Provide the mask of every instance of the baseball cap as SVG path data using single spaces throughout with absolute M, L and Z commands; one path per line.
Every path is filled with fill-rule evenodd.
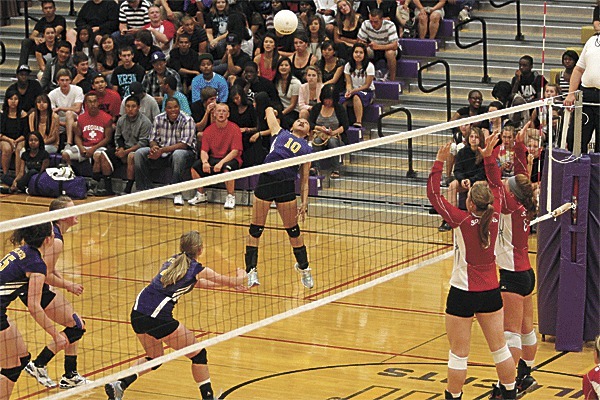
M 199 62 L 201 62 L 204 60 L 210 60 L 211 63 L 214 63 L 214 59 L 212 55 L 213 54 L 207 53 L 201 53 L 199 56 Z
M 241 43 L 241 41 L 238 35 L 234 33 L 230 33 L 227 37 L 226 39 L 226 43 L 232 45 L 236 45 Z
M 129 87 L 129 91 L 131 95 L 138 95 L 145 94 L 145 92 L 143 86 L 140 82 L 132 82 Z
M 166 60 L 166 58 L 165 54 L 161 51 L 157 51 L 151 54 L 151 63 L 153 63 L 157 61 L 162 61 Z
M 30 67 L 26 64 L 23 64 L 18 67 L 16 72 L 17 74 L 23 72 L 31 73 L 31 71 Z

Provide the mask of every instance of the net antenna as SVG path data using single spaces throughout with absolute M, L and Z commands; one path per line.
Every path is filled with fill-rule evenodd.
M 576 203 L 567 202 L 550 212 L 542 216 L 536 218 L 530 222 L 530 226 L 532 226 L 543 221 L 553 218 L 556 220 L 559 216 L 570 210 L 576 210 Z

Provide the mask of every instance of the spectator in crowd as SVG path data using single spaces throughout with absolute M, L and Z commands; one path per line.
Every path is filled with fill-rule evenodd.
M 371 11 L 375 9 L 381 9 L 384 19 L 392 21 L 398 28 L 398 21 L 396 21 L 396 17 L 398 4 L 395 0 L 363 0 L 361 3 L 361 7 L 367 15 L 370 15 Z M 338 8 L 339 10 L 339 3 Z
M 181 92 L 177 90 L 178 85 L 180 85 L 175 76 L 170 75 L 165 77 L 162 81 L 161 90 L 166 95 L 162 98 L 161 105 L 162 103 L 161 110 L 163 112 L 165 111 L 166 103 L 167 99 L 172 98 L 177 98 L 179 102 L 181 111 L 182 112 L 191 117 L 191 112 L 188 100 L 186 96 Z
M 346 91 L 343 98 L 344 102 L 352 101 L 347 105 L 352 107 L 355 120 L 354 126 L 358 127 L 362 127 L 362 121 L 364 108 L 372 103 L 374 96 L 374 82 L 375 69 L 372 63 L 367 60 L 367 46 L 360 42 L 354 45 L 352 52 L 353 55 L 349 62 L 345 65 L 344 70 L 346 86 Z
M 119 60 L 119 54 L 114 44 L 113 38 L 109 35 L 104 35 L 101 39 L 99 45 L 96 49 L 96 69 L 101 73 L 109 80 L 110 80 L 113 70 L 118 66 Z
M 229 15 L 229 5 L 227 0 L 214 0 L 205 21 L 206 32 L 209 40 L 209 50 L 213 57 L 220 60 L 223 56 L 226 48 L 227 26 Z
M 226 39 L 227 47 L 226 45 L 225 53 L 222 58 L 220 64 L 214 67 L 214 72 L 226 78 L 240 76 L 246 63 L 252 60 L 246 53 L 244 53 L 241 48 L 241 39 L 236 33 L 229 33 Z
M 250 101 L 254 101 L 255 94 L 262 92 L 266 92 L 271 100 L 271 104 L 274 105 L 280 104 L 279 98 L 275 87 L 272 81 L 258 75 L 258 67 L 256 63 L 249 61 L 244 68 L 243 77 L 247 83 L 247 87 L 244 87 L 247 96 Z
M 316 15 L 311 17 L 308 30 L 308 46 L 307 51 L 312 54 L 316 57 L 317 61 L 321 59 L 322 56 L 321 51 L 321 44 L 327 37 L 326 35 L 323 21 Z
M 562 58 L 562 64 L 564 68 L 561 73 L 556 75 L 556 79 L 553 83 L 559 86 L 565 97 L 569 91 L 569 85 L 572 74 L 575 66 L 579 59 L 579 55 L 573 50 L 568 50 L 563 53 Z
M 338 48 L 338 54 L 344 59 L 350 59 L 352 46 L 357 42 L 359 31 L 363 22 L 361 15 L 354 10 L 351 0 L 339 0 L 337 4 L 338 12 L 336 16 L 336 27 L 334 30 L 334 41 Z
M 35 57 L 39 67 L 40 71 L 38 74 L 38 79 L 41 79 L 46 66 L 46 63 L 52 60 L 56 56 L 57 50 L 57 44 L 55 31 L 55 27 L 51 26 L 45 26 L 43 33 L 43 42 L 35 46 Z
M 313 65 L 317 62 L 317 58 L 313 54 L 308 51 L 308 47 L 309 39 L 304 35 L 294 35 L 294 46 L 295 50 L 291 57 L 292 75 L 298 79 L 302 83 L 306 83 L 305 76 L 305 70 L 309 65 Z
M 187 10 L 191 5 L 187 2 L 183 0 L 159 0 L 154 3 L 160 7 L 160 15 L 163 20 L 167 20 L 173 24 L 179 26 L 181 20 L 184 15 L 187 15 Z
M 475 89 L 468 92 L 468 101 L 469 105 L 464 107 L 459 108 L 451 117 L 451 122 L 459 119 L 483 114 L 488 112 L 488 107 L 482 106 L 483 100 L 483 95 L 481 91 Z M 488 127 L 484 124 L 488 121 L 479 121 L 475 123 L 474 122 L 473 126 L 481 128 L 486 128 Z M 460 140 L 455 137 L 455 141 Z
M 58 115 L 52 110 L 50 98 L 44 92 L 36 97 L 35 102 L 36 105 L 33 111 L 28 116 L 30 132 L 38 132 L 41 134 L 46 152 L 53 154 L 57 153 L 59 145 L 59 131 L 60 121 Z
M 151 6 L 149 9 L 149 13 L 150 23 L 145 25 L 144 29 L 148 30 L 152 35 L 154 45 L 160 48 L 163 53 L 168 56 L 172 46 L 174 36 L 176 32 L 175 27 L 171 21 L 161 19 L 160 8 L 157 6 Z
M 487 125 L 484 121 L 484 124 L 480 125 L 484 132 L 484 136 L 487 137 L 491 134 L 499 134 L 502 130 L 507 120 L 506 116 L 489 118 Z M 497 111 L 503 109 L 503 104 L 498 101 L 492 101 L 487 108 L 487 111 L 490 112 Z
M 116 89 L 122 98 L 127 97 L 130 93 L 130 85 L 135 82 L 142 82 L 144 78 L 145 74 L 144 68 L 134 62 L 132 48 L 128 46 L 125 46 L 119 49 L 119 57 L 121 61 L 121 65 L 118 65 L 113 71 L 111 78 L 111 86 Z
M 514 149 L 515 143 L 515 130 L 512 124 L 508 124 L 503 127 L 501 134 L 501 143 L 499 147 L 497 159 L 502 178 L 508 178 L 514 175 L 514 163 L 515 153 Z
M 215 122 L 207 127 L 204 131 L 202 138 L 201 152 L 199 160 L 195 162 L 192 168 L 192 178 L 211 176 L 212 174 L 229 172 L 239 169 L 242 164 L 242 159 L 241 157 L 243 149 L 242 140 L 242 134 L 239 127 L 234 123 L 228 120 L 229 116 L 229 107 L 225 104 L 217 104 L 215 107 Z M 224 206 L 225 209 L 233 209 L 235 206 L 235 180 L 225 181 L 226 190 L 228 194 Z M 194 205 L 206 202 L 207 198 L 204 188 L 198 188 L 195 197 L 187 201 L 190 205 Z
M 241 52 L 247 55 L 250 59 L 253 57 L 254 45 L 253 34 L 248 25 L 248 21 L 245 15 L 242 12 L 237 11 L 230 13 L 227 26 L 228 36 L 233 34 L 239 38 Z
M 137 190 L 145 190 L 151 188 L 151 181 L 150 174 L 152 170 L 170 168 L 172 172 L 170 184 L 174 184 L 183 181 L 195 159 L 195 124 L 192 118 L 180 112 L 179 101 L 175 98 L 169 98 L 166 104 L 166 111 L 158 115 L 154 120 L 149 139 L 149 147 L 141 147 L 135 153 L 135 182 Z M 174 205 L 183 206 L 183 198 L 181 194 L 175 194 Z
M 26 136 L 29 132 L 28 126 L 27 115 L 20 105 L 20 101 L 17 92 L 13 91 L 6 91 L 2 111 L 0 115 L 0 148 L 2 168 L 2 182 L 8 185 L 12 185 L 13 181 L 8 179 L 8 174 L 11 160 L 14 154 L 15 160 L 15 167 L 18 172 L 20 165 L 20 159 L 19 155 L 24 146 Z
M 140 103 L 137 96 L 129 96 L 125 102 L 125 112 L 117 121 L 114 139 L 116 147 L 110 154 L 112 159 L 116 159 L 120 163 L 127 166 L 127 170 L 126 174 L 127 182 L 124 191 L 126 194 L 131 193 L 133 185 L 135 181 L 135 153 L 139 148 L 148 147 L 149 143 L 149 136 L 152 129 L 152 123 L 144 114 L 140 112 Z
M 106 77 L 98 72 L 92 82 L 92 88 L 98 99 L 99 109 L 109 114 L 113 118 L 113 122 L 116 122 L 120 114 L 121 98 L 117 91 L 107 88 L 107 84 Z
M 182 25 L 178 28 L 177 33 L 177 38 L 183 34 L 189 35 L 190 43 L 190 48 L 196 51 L 200 54 L 208 52 L 208 38 L 206 30 L 201 26 L 197 26 L 193 18 L 186 15 L 181 20 Z M 176 39 L 176 44 L 178 41 Z
M 186 33 L 181 33 L 177 39 L 177 47 L 171 50 L 167 64 L 167 67 L 178 72 L 181 78 L 184 93 L 188 94 L 193 78 L 200 74 L 199 69 L 200 71 L 199 55 L 197 51 L 191 48 L 190 36 Z
M 82 88 L 84 94 L 88 93 L 92 88 L 94 78 L 98 75 L 98 72 L 89 66 L 89 58 L 85 53 L 81 52 L 76 52 L 73 56 L 73 62 L 75 69 L 76 73 L 73 78 L 72 84 L 76 85 Z
M 130 96 L 136 96 L 140 103 L 140 112 L 147 116 L 153 122 L 155 118 L 160 112 L 159 106 L 154 98 L 145 92 L 143 85 L 139 82 L 133 82 L 130 87 Z M 124 115 L 125 111 L 125 102 L 128 96 L 126 96 L 121 103 L 120 110 L 120 115 Z
M 140 30 L 135 34 L 135 38 L 134 43 L 136 48 L 134 52 L 134 62 L 143 67 L 146 72 L 152 70 L 152 54 L 158 52 L 162 52 L 159 47 L 153 45 L 152 38 L 152 34 L 147 30 Z
M 504 108 L 516 106 L 525 104 L 526 102 L 521 95 L 517 93 L 513 94 L 512 91 L 512 87 L 510 83 L 506 81 L 497 82 L 492 91 L 492 96 L 503 104 Z M 509 113 L 508 119 L 510 120 L 517 130 L 522 128 L 530 118 L 528 109 L 526 111 L 510 114 Z
M 301 0 L 298 5 L 298 11 L 296 14 L 298 18 L 300 23 L 306 28 L 309 27 L 310 23 L 309 21 L 312 17 L 316 15 L 315 11 L 315 3 L 311 0 Z
M 242 136 L 242 166 L 247 167 L 262 164 L 268 152 L 268 138 L 261 136 L 258 127 L 257 116 L 255 107 L 246 95 L 244 89 L 239 86 L 234 84 L 230 91 L 229 107 L 230 111 L 229 120 L 237 125 L 240 129 Z
M 204 53 L 199 55 L 200 65 L 200 70 L 201 74 L 195 77 L 192 82 L 191 98 L 193 103 L 200 99 L 200 92 L 203 88 L 208 86 L 213 87 L 218 91 L 218 100 L 221 104 L 227 101 L 229 93 L 228 84 L 224 77 L 213 72 L 213 68 L 214 60 L 212 55 L 208 53 Z
M 48 94 L 51 101 L 52 109 L 58 114 L 61 127 L 61 133 L 66 133 L 66 145 L 74 145 L 73 136 L 73 130 L 77 121 L 77 117 L 81 112 L 84 99 L 83 90 L 78 86 L 71 84 L 72 76 L 69 70 L 65 69 L 58 70 L 57 76 L 59 87 L 53 90 Z
M 20 155 L 21 161 L 17 170 L 16 171 L 16 176 L 10 189 L 13 193 L 18 191 L 25 192 L 29 184 L 30 179 L 36 174 L 42 173 L 49 166 L 50 158 L 44 147 L 44 142 L 40 133 L 36 131 L 28 133 L 25 142 L 24 150 Z
M 64 35 L 66 31 L 66 21 L 64 17 L 56 14 L 56 6 L 54 0 L 41 0 L 41 6 L 44 16 L 39 19 L 29 37 L 22 40 L 20 52 L 19 65 L 28 64 L 29 56 L 34 53 L 35 47 L 44 43 L 45 41 L 45 28 L 50 26 L 54 28 L 56 42 L 64 40 Z
M 390 80 L 395 80 L 396 76 L 397 62 L 396 60 L 399 55 L 399 46 L 397 30 L 393 22 L 383 18 L 383 14 L 381 8 L 373 8 L 369 15 L 369 19 L 363 22 L 358 34 L 358 40 L 367 45 L 369 51 L 373 53 L 372 61 L 374 65 L 380 60 L 386 61 Z
M 323 85 L 320 70 L 314 66 L 309 66 L 306 70 L 306 83 L 301 84 L 299 91 L 298 103 L 299 109 L 299 117 L 308 120 L 310 110 L 319 102 L 320 95 Z
M 533 57 L 526 55 L 519 59 L 519 68 L 516 72 L 511 82 L 513 94 L 519 93 L 526 102 L 531 102 L 541 98 L 542 88 L 544 85 L 544 79 L 537 71 L 533 71 Z
M 144 0 L 127 0 L 122 2 L 119 8 L 119 26 L 117 32 L 113 33 L 113 37 L 119 46 L 125 44 L 129 45 L 133 44 L 136 33 L 144 28 L 144 26 L 150 23 L 149 13 L 149 9 L 151 5 L 150 1 Z
M 255 56 L 254 61 L 258 66 L 258 72 L 259 76 L 273 82 L 276 72 L 276 66 L 279 59 L 279 54 L 276 45 L 276 36 L 271 32 L 267 32 L 263 39 L 260 49 L 260 54 Z
M 21 106 L 24 111 L 28 112 L 35 107 L 35 100 L 37 96 L 43 92 L 41 85 L 37 80 L 29 78 L 31 70 L 27 64 L 23 64 L 18 67 L 16 71 L 16 82 L 10 85 L 7 89 L 6 94 L 10 91 L 15 91 L 18 93 Z
M 94 195 L 113 195 L 111 176 L 113 172 L 113 165 L 108 156 L 108 147 L 112 142 L 113 138 L 112 117 L 108 114 L 100 110 L 98 106 L 98 99 L 96 93 L 89 93 L 85 95 L 85 111 L 78 118 L 78 122 L 75 131 L 75 146 L 71 146 L 65 149 L 62 153 L 62 160 L 70 166 L 72 160 L 80 162 L 91 160 L 92 164 L 92 178 L 97 182 L 104 181 L 104 190 L 97 189 Z
M 82 27 L 77 30 L 76 44 L 73 48 L 73 53 L 79 52 L 83 52 L 89 59 L 91 65 L 95 67 L 94 56 L 94 47 L 96 44 L 92 38 L 93 34 L 91 28 L 87 27 Z
M 67 34 L 67 40 L 74 46 L 77 34 L 76 30 L 85 26 L 91 27 L 94 37 L 94 42 L 98 42 L 103 35 L 110 35 L 119 30 L 119 7 L 117 3 L 111 0 L 88 0 L 81 7 L 77 14 L 75 25 L 75 29 L 70 29 Z
M 275 76 L 274 83 L 278 93 L 279 98 L 283 107 L 283 110 L 280 115 L 281 124 L 285 129 L 289 129 L 293 124 L 293 122 L 299 118 L 298 97 L 301 83 L 292 73 L 292 64 L 290 59 L 286 57 L 280 57 L 277 67 L 277 72 Z
M 57 72 L 61 69 L 66 69 L 70 71 L 73 76 L 75 71 L 72 63 L 71 56 L 72 48 L 70 42 L 62 41 L 57 46 L 57 53 L 56 57 L 46 64 L 46 67 L 40 81 L 43 90 L 48 93 L 58 87 L 57 76 Z
M 344 67 L 346 63 L 343 59 L 337 56 L 335 48 L 332 42 L 326 39 L 321 46 L 322 58 L 318 61 L 316 65 L 319 69 L 321 73 L 323 82 L 324 85 L 333 84 L 337 93 L 343 93 L 345 89 Z
M 180 92 L 182 89 L 181 81 L 178 73 L 174 70 L 167 67 L 167 64 L 165 54 L 159 50 L 151 55 L 152 69 L 148 72 L 146 74 L 142 82 L 145 92 L 154 98 L 158 104 L 162 104 L 163 100 L 162 83 L 166 77 L 170 76 L 176 79 L 176 91 Z
M 198 143 L 200 144 L 202 136 L 202 133 L 206 126 L 213 122 L 213 112 L 217 102 L 217 97 L 218 95 L 217 90 L 212 87 L 207 86 L 201 90 L 200 96 L 200 100 L 192 103 L 191 106 L 192 116 L 195 122 Z
M 444 17 L 445 13 L 444 8 L 446 0 L 413 0 L 415 7 L 415 20 L 418 21 L 418 30 L 419 38 L 424 39 L 429 31 L 429 39 L 436 39 L 440 23 Z
M 334 27 L 335 23 L 335 17 L 337 10 L 336 1 L 332 0 L 314 0 L 316 8 L 316 13 L 322 18 L 326 25 L 326 31 L 328 36 L 331 37 L 333 36 Z

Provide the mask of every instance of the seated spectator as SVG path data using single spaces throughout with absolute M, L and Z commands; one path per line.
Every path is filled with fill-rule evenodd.
M 85 112 L 79 115 L 75 133 L 75 146 L 71 146 L 65 149 L 62 153 L 63 162 L 70 166 L 72 159 L 79 162 L 92 161 L 92 178 L 97 182 L 104 181 L 104 190 L 96 190 L 95 195 L 113 195 L 112 183 L 111 176 L 114 170 L 113 165 L 108 156 L 108 147 L 113 141 L 112 117 L 108 114 L 100 110 L 98 106 L 98 99 L 96 93 L 89 93 L 85 95 Z
M 498 158 L 498 164 L 501 170 L 502 178 L 506 178 L 514 176 L 514 164 L 515 128 L 510 124 L 508 124 L 503 127 L 501 134 L 501 144 L 499 145 Z
M 398 31 L 398 22 L 396 18 L 398 3 L 394 0 L 362 0 L 361 3 L 362 8 L 367 15 L 370 15 L 371 11 L 375 9 L 380 9 L 382 12 L 383 18 L 392 22 L 396 25 Z M 339 3 L 338 8 L 339 10 Z
M 447 0 L 413 0 L 415 7 L 415 18 L 418 22 L 418 28 L 419 38 L 424 39 L 429 31 L 429 39 L 436 39 L 440 23 L 443 19 L 445 14 L 444 7 Z
M 205 87 L 209 86 L 215 88 L 218 93 L 218 101 L 224 103 L 227 101 L 229 93 L 228 85 L 224 77 L 213 72 L 213 68 L 214 60 L 211 54 L 205 53 L 200 55 L 200 70 L 201 74 L 195 77 L 192 81 L 192 88 L 191 92 L 192 102 L 197 102 L 200 98 L 200 91 Z
M 337 93 L 343 93 L 345 89 L 344 67 L 346 63 L 345 60 L 337 56 L 333 43 L 326 39 L 321 46 L 322 58 L 318 61 L 316 65 L 319 69 L 321 73 L 323 82 L 324 85 L 333 84 Z
M 146 73 L 145 69 L 133 61 L 133 52 L 130 46 L 125 46 L 120 48 L 119 53 L 121 64 L 116 67 L 113 72 L 111 78 L 111 85 L 119 94 L 122 98 L 127 97 L 130 93 L 129 86 L 134 82 L 142 82 Z
M 76 85 L 82 88 L 84 94 L 85 94 L 92 90 L 93 82 L 94 79 L 99 73 L 89 66 L 89 59 L 87 55 L 82 52 L 76 52 L 73 56 L 73 63 L 75 67 L 75 72 L 72 82 L 72 84 Z
M 293 124 L 293 122 L 299 118 L 298 97 L 301 83 L 296 77 L 292 75 L 292 64 L 290 59 L 286 57 L 281 57 L 278 62 L 277 67 L 277 72 L 274 79 L 274 83 L 278 93 L 278 95 L 283 107 L 283 111 L 280 115 L 281 124 L 285 129 L 289 129 Z
M 60 132 L 66 134 L 66 145 L 74 145 L 73 136 L 73 132 L 79 113 L 81 113 L 84 97 L 83 90 L 78 86 L 71 84 L 71 73 L 66 69 L 62 69 L 58 71 L 57 76 L 59 87 L 51 91 L 48 95 L 50 99 L 53 111 L 57 113 L 59 117 L 61 127 Z
M 200 54 L 207 53 L 208 49 L 208 37 L 205 29 L 201 26 L 197 26 L 193 18 L 189 16 L 184 16 L 181 21 L 182 25 L 178 28 L 177 33 L 177 38 L 183 34 L 189 35 L 190 39 L 190 48 Z M 178 40 L 175 41 L 177 44 Z
M 112 34 L 113 38 L 119 47 L 126 45 L 130 46 L 133 44 L 135 35 L 146 26 L 145 25 L 150 23 L 149 10 L 152 3 L 146 0 L 128 0 L 121 3 L 119 7 L 119 24 L 118 31 Z
M 33 111 L 28 116 L 30 132 L 39 132 L 42 137 L 45 151 L 51 154 L 57 153 L 59 145 L 59 131 L 60 121 L 58 115 L 52 110 L 50 98 L 45 94 L 41 94 L 35 98 L 36 106 Z
M 131 193 L 135 179 L 135 153 L 138 149 L 149 145 L 149 136 L 152 129 L 152 123 L 144 114 L 140 112 L 140 104 L 139 99 L 135 96 L 129 96 L 125 103 L 125 113 L 121 116 L 117 122 L 114 138 L 116 148 L 109 154 L 120 163 L 127 166 L 127 171 L 126 175 L 127 181 L 124 191 L 126 194 Z
M 248 26 L 248 21 L 245 15 L 241 11 L 230 12 L 227 25 L 228 36 L 233 34 L 239 38 L 241 51 L 243 53 L 252 59 L 253 55 L 254 47 L 253 33 Z M 242 68 L 245 64 L 241 64 Z
M 309 19 L 308 32 L 308 47 L 307 51 L 315 57 L 317 61 L 320 60 L 322 56 L 321 51 L 321 45 L 323 41 L 327 38 L 325 31 L 324 23 L 320 17 L 314 15 Z
M 526 103 L 525 99 L 518 93 L 512 93 L 512 87 L 510 83 L 506 81 L 498 81 L 495 85 L 492 91 L 492 96 L 503 104 L 504 108 L 522 105 Z M 521 129 L 530 119 L 529 111 L 527 110 L 517 113 L 509 114 L 508 119 L 510 120 L 517 130 Z
M 224 173 L 239 169 L 242 164 L 242 134 L 239 127 L 234 123 L 228 120 L 229 116 L 229 107 L 225 104 L 217 104 L 215 108 L 215 122 L 206 128 L 203 133 L 200 160 L 196 161 L 192 168 L 192 177 L 196 179 L 199 177 L 204 177 L 219 173 Z M 235 180 L 225 182 L 226 189 L 228 194 L 224 206 L 225 209 L 233 209 L 235 206 Z M 190 205 L 194 205 L 206 202 L 207 198 L 205 193 L 205 189 L 201 187 L 197 189 L 195 197 L 187 201 Z
M 233 85 L 230 91 L 230 98 L 228 104 L 230 111 L 229 120 L 237 125 L 240 129 L 242 136 L 242 144 L 243 148 L 242 155 L 242 166 L 247 167 L 262 164 L 268 152 L 268 139 L 266 147 L 263 138 L 258 130 L 257 116 L 255 107 L 246 95 L 244 89 L 237 85 Z
M 355 119 L 353 126 L 362 127 L 363 109 L 373 102 L 374 94 L 374 82 L 375 69 L 372 63 L 367 60 L 367 48 L 365 44 L 359 42 L 353 46 L 352 57 L 349 62 L 345 65 L 344 70 L 346 85 L 346 92 L 341 100 L 347 104 L 347 106 L 352 107 Z
M 520 94 L 526 102 L 531 102 L 541 98 L 542 88 L 544 85 L 544 78 L 537 71 L 533 71 L 533 57 L 526 55 L 519 59 L 519 68 L 516 72 L 511 82 L 512 90 L 512 94 Z
M 300 110 L 299 115 L 300 118 L 308 119 L 311 108 L 318 103 L 320 95 L 323 85 L 320 72 L 316 66 L 309 66 L 306 70 L 306 82 L 301 85 L 299 90 L 298 105 Z
M 175 98 L 167 99 L 166 110 L 155 118 L 149 139 L 149 147 L 141 147 L 135 153 L 135 184 L 138 191 L 149 189 L 152 182 L 150 176 L 152 170 L 158 170 L 168 168 L 172 170 L 170 185 L 183 181 L 195 159 L 195 128 L 193 119 L 180 112 L 179 101 Z M 174 205 L 183 206 L 183 198 L 181 194 L 175 194 Z
M 167 20 L 174 25 L 179 25 L 181 20 L 184 15 L 187 15 L 187 9 L 190 8 L 190 4 L 185 4 L 188 2 L 181 0 L 160 0 L 155 2 L 155 4 L 160 5 L 160 15 L 163 20 Z
M 229 33 L 226 39 L 227 47 L 226 45 L 225 53 L 219 64 L 214 67 L 214 72 L 221 75 L 225 78 L 236 77 L 240 76 L 246 63 L 252 60 L 246 53 L 244 53 L 241 48 L 241 39 L 235 33 Z
M 16 175 L 10 190 L 13 193 L 18 191 L 22 192 L 26 192 L 30 179 L 35 175 L 44 172 L 49 165 L 50 157 L 44 146 L 44 141 L 41 134 L 36 131 L 28 134 L 25 144 L 25 150 L 19 155 L 22 161 L 19 165 Z
M 158 104 L 162 104 L 163 100 L 162 83 L 166 77 L 173 77 L 176 82 L 176 91 L 181 93 L 182 89 L 181 79 L 178 73 L 174 70 L 167 67 L 166 57 L 160 50 L 151 55 L 152 69 L 146 73 L 142 82 L 145 92 L 154 98 Z
M 192 112 L 192 116 L 195 122 L 198 144 L 201 144 L 202 132 L 207 126 L 213 122 L 214 108 L 217 103 L 217 90 L 211 87 L 206 87 L 201 90 L 201 99 L 192 103 L 190 107 Z
M 225 53 L 226 43 L 226 38 L 228 33 L 227 26 L 229 15 L 229 5 L 227 0 L 214 0 L 208 14 L 205 18 L 205 27 L 209 42 L 209 51 L 215 59 L 221 59 Z
M 311 0 L 301 0 L 298 5 L 298 11 L 296 14 L 299 20 L 299 27 L 301 22 L 303 27 L 307 30 L 310 24 L 309 20 L 316 15 L 315 11 L 315 3 Z M 324 30 L 324 25 L 323 28 Z
M 70 29 L 67 34 L 67 39 L 73 46 L 76 41 L 77 29 L 86 26 L 91 27 L 94 34 L 94 42 L 98 42 L 102 36 L 109 35 L 119 31 L 119 6 L 116 2 L 103 0 L 88 0 L 83 5 L 78 12 L 75 22 L 75 29 Z
M 337 10 L 336 2 L 333 0 L 313 0 L 315 4 L 316 8 L 316 14 L 322 18 L 326 25 L 326 31 L 328 36 L 331 37 L 333 36 L 334 27 L 335 23 L 335 17 Z
M 133 82 L 130 87 L 131 96 L 136 96 L 140 103 L 140 112 L 147 116 L 153 122 L 155 118 L 159 113 L 160 115 L 160 110 L 156 101 L 153 97 L 146 93 L 143 86 L 140 82 Z M 128 96 L 123 99 L 121 103 L 120 111 L 119 115 L 124 115 L 125 111 L 125 102 Z
M 161 112 L 165 111 L 167 99 L 172 98 L 177 98 L 179 102 L 181 111 L 182 112 L 191 117 L 191 110 L 186 96 L 181 92 L 177 90 L 178 81 L 176 80 L 175 76 L 171 75 L 165 77 L 162 82 L 161 88 L 163 93 L 165 94 L 162 101 Z
M 54 0 L 43 0 L 40 3 L 44 15 L 36 23 L 33 30 L 28 38 L 22 40 L 19 61 L 19 65 L 28 64 L 29 56 L 34 53 L 35 47 L 43 44 L 46 39 L 45 34 L 46 27 L 54 27 L 55 39 L 56 42 L 64 40 L 66 29 L 66 21 L 64 17 L 56 14 L 56 6 Z
M 451 117 L 451 121 L 454 121 L 463 118 L 484 114 L 488 111 L 488 107 L 482 106 L 483 100 L 483 95 L 480 90 L 475 89 L 468 92 L 468 101 L 469 105 L 464 107 L 459 108 Z M 487 128 L 486 123 L 488 121 L 479 121 L 472 125 L 479 128 Z
M 337 4 L 338 12 L 336 16 L 336 27 L 334 30 L 334 41 L 338 48 L 338 53 L 342 59 L 350 59 L 352 46 L 357 42 L 359 31 L 363 22 L 362 16 L 353 9 L 351 0 L 340 0 Z
M 152 40 L 152 35 L 149 31 L 145 30 L 139 30 L 135 35 L 134 44 L 135 46 L 134 57 L 133 61 L 142 67 L 143 67 L 146 72 L 152 70 L 152 55 L 158 52 L 162 53 L 161 49 L 153 44 Z M 163 59 L 166 60 L 166 57 Z
M 93 92 L 98 96 L 99 109 L 109 114 L 113 119 L 115 124 L 120 114 L 121 98 L 117 91 L 107 88 L 107 84 L 106 77 L 99 73 L 93 78 L 92 85 Z
M 69 42 L 62 41 L 57 46 L 57 56 L 47 63 L 43 74 L 40 83 L 44 92 L 48 93 L 50 92 L 58 87 L 57 74 L 60 69 L 65 69 L 70 70 L 72 77 L 75 71 L 71 59 L 71 46 Z
M 333 85 L 325 85 L 321 91 L 320 96 L 320 102 L 311 108 L 308 120 L 315 135 L 313 142 L 313 151 L 318 151 L 336 148 L 347 143 L 346 131 L 349 125 L 347 114 L 343 106 L 337 102 L 338 96 Z M 330 160 L 332 167 L 330 178 L 335 179 L 340 177 L 340 156 L 332 156 Z M 312 174 L 317 175 L 320 167 L 320 161 L 315 161 L 313 165 L 314 167 Z
M 279 55 L 276 45 L 276 35 L 270 32 L 267 32 L 263 39 L 260 49 L 260 54 L 255 56 L 254 61 L 258 66 L 258 70 L 259 76 L 273 82 L 276 72 L 276 66 L 280 56 Z
M 506 116 L 490 118 L 487 125 L 483 124 L 482 128 L 485 138 L 491 134 L 499 134 L 502 130 L 507 120 Z M 497 111 L 503 109 L 502 103 L 498 101 L 493 101 L 488 105 L 487 111 L 490 112 Z
M 35 100 L 39 94 L 43 93 L 42 87 L 38 81 L 34 79 L 29 79 L 31 71 L 28 65 L 24 64 L 19 66 L 16 71 L 16 82 L 12 84 L 7 88 L 6 93 L 10 91 L 14 91 L 18 94 L 21 106 L 24 111 L 28 112 L 35 107 Z
M 255 95 L 260 92 L 266 92 L 270 99 L 272 105 L 280 105 L 280 101 L 274 85 L 272 81 L 258 75 L 258 65 L 251 61 L 245 65 L 243 74 L 246 84 L 244 87 L 245 91 L 250 102 L 254 101 Z
M 75 46 L 73 46 L 73 53 L 82 52 L 87 56 L 88 56 L 91 66 L 95 66 L 94 58 L 94 45 L 96 44 L 92 36 L 94 36 L 91 28 L 85 26 L 77 29 L 77 36 Z
M 172 42 L 176 32 L 175 27 L 171 21 L 165 20 L 161 17 L 159 6 L 151 6 L 149 9 L 149 13 L 150 23 L 143 26 L 147 30 L 152 34 L 153 40 L 153 45 L 161 49 L 164 54 L 168 56 L 172 46 Z
M 302 83 L 306 83 L 305 77 L 305 73 L 306 69 L 309 65 L 313 65 L 317 62 L 317 58 L 313 54 L 308 52 L 308 38 L 304 35 L 294 35 L 294 44 L 295 52 L 291 55 L 292 75 L 295 77 Z
M 195 50 L 190 48 L 191 44 L 190 37 L 186 32 L 177 37 L 177 47 L 171 50 L 167 64 L 167 67 L 179 73 L 182 82 L 183 92 L 187 94 L 189 92 L 193 78 L 200 74 L 199 53 Z
M 569 86 L 572 73 L 576 64 L 579 59 L 579 55 L 573 50 L 568 50 L 563 53 L 562 58 L 562 64 L 564 68 L 561 73 L 556 75 L 556 79 L 553 83 L 559 86 L 564 96 L 569 92 Z
M 55 39 L 56 35 L 55 31 L 55 27 L 51 26 L 45 26 L 43 34 L 43 41 L 35 46 L 35 57 L 39 68 L 38 79 L 41 79 L 47 63 L 57 56 L 57 43 Z
M 358 40 L 363 43 L 367 44 L 368 49 L 373 53 L 372 60 L 374 65 L 381 60 L 386 60 L 390 80 L 395 80 L 396 76 L 397 62 L 397 58 L 399 55 L 399 46 L 397 30 L 393 22 L 383 18 L 382 9 L 375 8 L 370 11 L 369 19 L 363 22 L 358 34 Z
M 24 146 L 25 138 L 29 132 L 28 127 L 27 115 L 21 108 L 18 94 L 14 91 L 6 91 L 2 111 L 0 115 L 0 147 L 2 170 L 2 182 L 10 186 L 13 182 L 9 178 L 8 174 L 12 157 L 15 156 L 15 168 L 18 172 L 20 165 L 20 160 L 19 155 Z
M 104 35 L 101 39 L 98 47 L 96 50 L 96 67 L 98 71 L 104 75 L 109 82 L 112 73 L 114 69 L 118 66 L 119 60 L 119 54 L 114 44 L 113 38 L 109 35 Z

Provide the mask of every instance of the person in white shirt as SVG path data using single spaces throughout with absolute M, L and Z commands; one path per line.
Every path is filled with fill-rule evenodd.
M 66 145 L 73 145 L 73 129 L 77 119 L 77 115 L 81 112 L 84 96 L 82 88 L 71 84 L 72 77 L 70 71 L 66 69 L 60 69 L 57 74 L 57 79 L 59 87 L 53 90 L 48 94 L 51 102 L 52 108 L 58 115 L 60 120 L 61 134 L 64 128 L 66 135 Z
M 353 125 L 357 127 L 362 127 L 362 120 L 364 108 L 372 103 L 373 99 L 375 69 L 373 64 L 367 60 L 367 48 L 364 43 L 356 42 L 352 49 L 352 58 L 345 66 L 344 70 L 346 85 L 346 91 L 344 95 L 344 102 L 351 100 L 351 106 L 354 110 L 355 122 Z

